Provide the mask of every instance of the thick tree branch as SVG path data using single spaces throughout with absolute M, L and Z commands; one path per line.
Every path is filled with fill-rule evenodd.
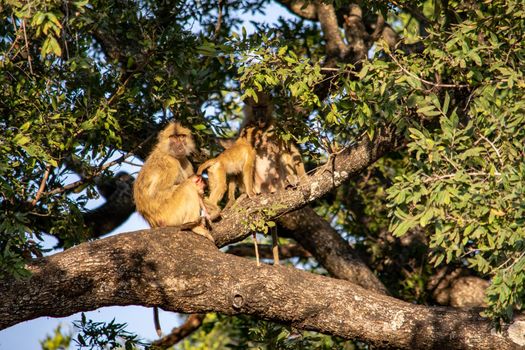
M 486 306 L 485 298 L 486 290 L 490 284 L 490 282 L 475 276 L 465 275 L 466 271 L 462 268 L 458 268 L 452 271 L 446 267 L 442 267 L 430 280 L 426 288 L 432 293 L 433 298 L 441 305 L 448 305 L 456 307 L 482 307 Z
M 353 53 L 352 62 L 356 62 L 367 58 L 368 49 L 371 44 L 370 39 L 371 39 L 365 27 L 363 20 L 362 8 L 355 4 L 349 4 L 349 14 L 344 16 L 345 25 L 344 23 L 345 34 L 349 47 Z
M 313 274 L 289 267 L 263 265 L 258 268 L 254 262 L 220 252 L 206 239 L 192 233 L 167 228 L 118 235 L 83 244 L 52 256 L 39 259 L 28 266 L 33 276 L 25 280 L 10 278 L 0 281 L 0 329 L 41 316 L 58 317 L 111 305 L 133 305 L 158 306 L 167 310 L 188 313 L 218 312 L 229 315 L 244 314 L 290 325 L 300 329 L 317 331 L 349 339 L 359 339 L 378 346 L 417 349 L 516 349 L 523 345 L 523 321 L 516 321 L 510 328 L 504 327 L 502 335 L 493 331 L 489 321 L 472 312 L 446 308 L 432 308 L 407 303 L 363 289 L 352 283 Z
M 329 58 L 344 59 L 347 55 L 349 50 L 342 38 L 335 10 L 332 4 L 327 4 L 320 2 L 321 3 L 316 3 L 317 13 L 323 34 L 326 41 L 326 51 Z
M 134 180 L 132 176 L 124 172 L 119 172 L 115 177 L 108 179 L 98 180 L 97 187 L 100 193 L 107 201 L 100 206 L 83 214 L 85 224 L 90 228 L 91 232 L 90 238 L 97 238 L 110 232 L 125 222 L 135 210 L 135 206 L 132 192 Z
M 311 207 L 306 207 L 288 214 L 282 217 L 279 221 L 288 234 L 302 245 L 315 256 L 316 260 L 334 277 L 347 280 L 357 284 L 362 287 L 368 289 L 384 294 L 388 293 L 385 287 L 373 273 L 367 265 L 360 259 L 350 245 L 322 218 L 317 215 Z

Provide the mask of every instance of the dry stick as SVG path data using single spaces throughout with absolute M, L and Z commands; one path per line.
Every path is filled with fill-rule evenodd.
M 260 264 L 259 254 L 257 241 L 256 234 L 255 232 L 252 233 L 253 237 L 254 245 L 256 259 L 256 263 L 259 268 Z
M 50 174 L 51 166 L 47 164 L 45 172 L 41 181 L 39 188 L 35 197 L 31 203 L 32 204 L 30 205 L 34 207 L 42 195 L 44 189 L 48 178 Z
M 120 164 L 126 159 L 134 155 L 134 151 L 141 148 L 145 144 L 155 135 L 152 134 L 137 146 L 134 150 L 127 153 L 117 159 L 102 166 L 96 171 L 92 175 L 88 176 L 83 179 L 74 182 L 67 185 L 44 193 L 46 196 L 63 193 L 64 192 L 75 188 L 83 184 L 87 181 L 92 179 L 97 176 L 101 173 L 106 169 L 116 164 Z
M 273 258 L 274 262 L 273 263 L 274 265 L 278 265 L 280 264 L 279 257 L 279 253 L 278 238 L 277 234 L 276 227 L 272 227 L 274 228 L 271 228 L 272 242 L 272 250 Z

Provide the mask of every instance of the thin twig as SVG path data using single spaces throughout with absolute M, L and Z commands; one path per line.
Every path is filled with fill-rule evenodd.
M 49 165 L 47 165 L 42 179 L 40 184 L 39 188 L 35 197 L 31 203 L 32 204 L 30 205 L 34 207 L 38 201 L 41 197 L 43 192 L 48 178 L 51 170 L 51 166 Z
M 18 31 L 18 29 L 16 25 L 16 21 L 14 19 L 12 14 L 11 16 L 11 20 L 13 24 L 14 29 L 14 33 L 17 33 L 13 41 L 13 42 L 8 50 L 6 54 L 7 55 L 12 51 L 18 42 L 19 38 Z M 15 55 L 16 57 L 16 54 Z
M 218 35 L 222 24 L 222 9 L 223 5 L 222 0 L 218 0 L 218 15 L 217 22 L 215 27 L 214 38 L 217 38 Z
M 321 71 L 339 71 L 342 69 L 338 68 L 323 67 L 322 66 Z
M 501 157 L 501 155 L 499 151 L 495 146 L 490 140 L 480 133 L 478 131 L 478 135 L 484 140 L 488 143 L 489 143 L 492 148 L 493 148 L 497 155 L 501 166 L 503 167 L 503 161 Z
M 25 19 L 23 19 L 22 22 L 22 27 L 24 35 L 25 45 L 27 52 L 27 54 L 30 71 L 31 74 L 35 74 L 33 73 L 32 64 L 32 60 L 29 49 L 28 41 L 26 32 Z
M 455 177 L 458 174 L 456 173 L 452 174 L 447 174 L 436 176 L 427 177 L 423 182 L 425 183 L 432 182 L 438 180 L 446 179 Z M 465 175 L 472 176 L 487 176 L 491 175 L 485 172 L 471 172 L 469 173 L 465 173 Z M 501 176 L 501 172 L 495 172 L 494 175 L 497 176 Z
M 152 134 L 138 145 L 134 150 L 127 153 L 115 160 L 101 166 L 92 174 L 80 180 L 74 182 L 62 187 L 43 193 L 43 195 L 49 196 L 50 195 L 59 194 L 73 189 L 82 185 L 88 181 L 101 174 L 105 170 L 110 167 L 114 165 L 122 163 L 124 160 L 134 155 L 135 150 L 139 149 L 151 139 L 155 135 Z
M 437 83 L 424 79 L 409 71 L 401 65 L 397 59 L 391 54 L 389 52 L 389 57 L 394 61 L 403 72 L 420 81 L 428 85 L 431 85 L 436 87 L 451 88 L 461 88 L 468 87 L 468 85 L 466 84 L 447 84 Z

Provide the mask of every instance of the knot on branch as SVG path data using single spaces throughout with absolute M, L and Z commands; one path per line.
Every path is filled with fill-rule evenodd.
M 241 309 L 244 304 L 244 297 L 238 292 L 234 292 L 234 294 L 232 300 L 232 304 L 233 308 L 237 310 Z

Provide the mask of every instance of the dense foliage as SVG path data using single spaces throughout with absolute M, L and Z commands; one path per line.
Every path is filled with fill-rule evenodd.
M 242 99 L 258 90 L 271 91 L 275 100 L 278 132 L 300 145 L 308 170 L 320 165 L 345 146 L 352 145 L 364 135 L 372 139 L 381 129 L 394 126 L 399 141 L 396 147 L 364 173 L 313 204 L 350 243 L 368 257 L 367 261 L 395 297 L 426 304 L 436 304 L 430 283 L 439 270 L 461 268 L 466 274 L 492 280 L 486 292 L 487 316 L 509 320 L 525 301 L 525 162 L 525 5 L 521 0 L 499 1 L 361 1 L 364 24 L 373 24 L 381 13 L 400 40 L 394 45 L 384 37 L 365 36 L 367 58 L 350 53 L 334 55 L 319 23 L 291 15 L 266 24 L 264 0 L 212 1 L 29 1 L 6 0 L 0 3 L 0 77 L 0 275 L 26 276 L 25 260 L 40 253 L 43 237 L 53 235 L 70 246 L 91 237 L 82 217 L 87 202 L 97 196 L 94 179 L 100 176 L 111 176 L 130 156 L 145 157 L 145 140 L 169 120 L 179 120 L 192 127 L 203 154 L 218 152 L 214 136 L 233 136 L 241 116 Z M 250 319 L 215 316 L 180 347 L 186 349 L 206 348 L 211 333 L 217 342 L 234 339 L 230 344 L 251 340 L 254 347 L 263 344 L 268 348 L 334 348 L 339 341 L 323 337 L 294 339 L 292 330 Z M 331 1 L 338 11 L 341 26 L 349 4 L 345 1 Z M 254 12 L 254 21 L 247 30 L 241 27 L 241 15 Z M 317 269 L 314 261 L 308 261 L 305 266 Z

